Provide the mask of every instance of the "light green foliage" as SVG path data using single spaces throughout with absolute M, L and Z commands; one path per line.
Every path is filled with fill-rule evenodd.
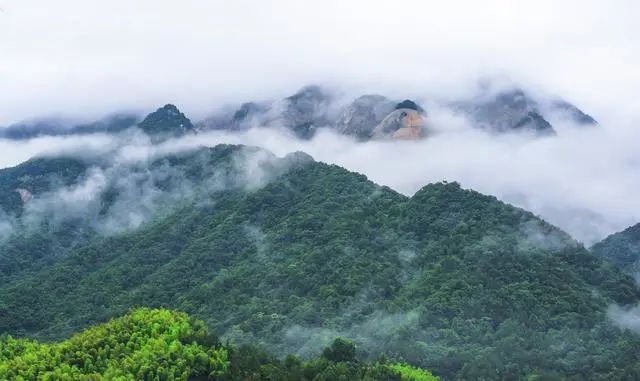
M 224 347 L 210 335 L 202 322 L 189 318 L 186 314 L 169 310 L 141 308 L 125 316 L 91 328 L 60 343 L 42 344 L 26 339 L 15 339 L 7 335 L 0 340 L 0 380 L 40 380 L 44 381 L 75 380 L 91 381 L 104 380 L 132 381 L 137 380 L 170 381 L 184 380 L 241 381 L 254 380 L 309 381 L 327 380 L 400 381 L 396 374 L 406 374 L 413 378 L 402 378 L 402 380 L 437 380 L 433 378 L 414 378 L 430 374 L 405 365 L 389 370 L 381 363 L 362 363 L 355 359 L 355 348 L 348 340 L 338 339 L 324 351 L 334 355 L 304 362 L 291 355 L 282 361 L 256 347 Z
M 439 379 L 434 376 L 429 372 L 425 370 L 418 368 L 412 366 L 404 363 L 397 363 L 393 364 L 387 365 L 388 368 L 397 373 L 401 375 L 401 381 L 436 381 Z
M 130 314 L 87 330 L 64 341 L 56 344 L 41 344 L 29 340 L 4 337 L 0 343 L 0 379 L 13 380 L 156 380 L 186 380 L 191 376 L 207 376 L 226 373 L 229 363 L 227 349 L 215 345 L 216 340 L 211 337 L 202 323 L 189 318 L 186 314 L 167 310 L 138 309 Z

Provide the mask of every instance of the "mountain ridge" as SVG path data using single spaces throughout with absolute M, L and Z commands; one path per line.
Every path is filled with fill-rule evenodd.
M 446 378 L 477 379 L 511 379 L 541 372 L 561 372 L 576 379 L 613 379 L 618 369 L 626 369 L 640 341 L 608 323 L 607 306 L 614 304 L 628 306 L 640 301 L 640 293 L 632 278 L 601 261 L 564 233 L 530 213 L 451 183 L 430 184 L 408 197 L 369 181 L 364 175 L 312 160 L 305 153 L 278 158 L 257 148 L 224 145 L 160 157 L 149 166 L 140 167 L 141 174 L 151 170 L 153 192 L 181 191 L 182 180 L 201 192 L 157 202 L 167 213 L 154 214 L 142 225 L 110 236 L 96 235 L 72 248 L 62 257 L 21 272 L 19 276 L 0 278 L 0 330 L 46 338 L 66 336 L 80 327 L 125 313 L 131 306 L 169 307 L 183 309 L 206 321 L 211 328 L 233 342 L 262 342 L 280 353 L 297 352 L 311 356 L 331 337 L 350 336 L 368 355 L 375 356 L 380 348 L 393 356 L 427 368 Z M 600 369 L 584 364 L 603 355 L 611 366 Z M 534 346 L 512 346 L 523 335 L 536 341 Z M 629 350 L 616 348 L 616 340 L 625 342 Z M 544 342 L 549 347 L 544 351 L 537 350 Z

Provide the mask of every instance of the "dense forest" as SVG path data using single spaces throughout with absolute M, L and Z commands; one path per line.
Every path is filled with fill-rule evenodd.
M 216 377 L 227 350 L 231 370 L 236 355 L 241 368 L 267 379 L 393 379 L 403 366 L 374 361 L 383 353 L 392 360 L 428 369 L 444 380 L 631 380 L 640 378 L 640 337 L 613 325 L 607 315 L 609 306 L 632 306 L 640 300 L 633 278 L 595 255 L 564 233 L 530 213 L 452 183 L 429 184 L 409 198 L 342 168 L 317 162 L 301 152 L 282 158 L 252 147 L 224 145 L 168 154 L 132 163 L 113 162 L 103 157 L 34 159 L 14 168 L 0 170 L 4 192 L 0 202 L 11 230 L 0 242 L 0 331 L 45 342 L 5 338 L 2 345 L 4 370 L 17 369 L 12 360 L 31 370 L 32 351 L 50 353 L 52 370 L 68 371 L 80 361 L 59 353 L 110 327 L 100 326 L 73 337 L 74 332 L 124 314 L 137 306 L 177 309 L 191 314 L 232 346 L 194 337 L 174 349 L 186 359 L 169 372 L 180 380 L 188 366 L 194 377 Z M 140 344 L 141 352 L 124 344 L 127 361 L 91 358 L 95 371 L 82 364 L 82 372 L 134 372 L 127 365 L 164 358 L 147 353 L 165 349 Z M 352 340 L 358 351 L 356 358 L 334 364 L 325 350 L 337 336 Z M 122 324 L 137 315 L 181 320 L 185 315 L 143 310 L 110 324 Z M 244 343 L 268 348 L 268 354 L 242 353 Z M 173 332 L 159 339 L 171 349 Z M 15 189 L 28 189 L 30 198 L 24 201 Z M 278 376 L 262 374 L 271 368 Z M 321 375 L 324 371 L 344 376 Z M 292 352 L 301 358 L 284 357 Z M 232 374 L 230 379 L 247 379 Z
M 302 381 L 306 380 L 427 381 L 438 381 L 436 377 L 427 371 L 401 363 L 391 363 L 382 356 L 377 362 L 365 363 L 356 359 L 356 347 L 352 342 L 338 337 L 317 358 L 304 361 L 292 354 L 281 360 L 258 347 L 246 345 L 241 347 L 223 345 L 214 335 L 210 334 L 202 321 L 194 319 L 183 313 L 167 310 L 142 308 L 104 324 L 90 328 L 59 343 L 42 344 L 28 339 L 16 339 L 7 335 L 0 337 L 0 380 L 147 380 L 151 381 L 204 380 L 230 381 L 237 380 Z
M 620 232 L 611 235 L 606 238 L 592 247 L 592 251 L 597 255 L 613 263 L 624 271 L 630 274 L 638 274 L 640 271 L 640 224 L 636 224 Z

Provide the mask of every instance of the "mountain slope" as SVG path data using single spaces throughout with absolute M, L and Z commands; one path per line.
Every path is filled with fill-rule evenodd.
M 137 115 L 132 113 L 120 113 L 105 117 L 92 123 L 79 123 L 70 121 L 60 118 L 45 118 L 22 122 L 10 125 L 0 129 L 0 138 L 19 140 L 28 139 L 45 136 L 62 136 L 97 133 L 116 133 L 124 130 L 134 125 L 139 119 Z
M 258 342 L 270 345 L 276 352 L 312 355 L 336 336 L 350 336 L 369 357 L 383 353 L 425 366 L 448 379 L 513 379 L 558 373 L 570 379 L 615 379 L 629 370 L 640 347 L 640 341 L 607 323 L 606 310 L 610 304 L 630 305 L 640 300 L 640 293 L 631 278 L 603 262 L 560 231 L 526 212 L 451 183 L 430 184 L 409 198 L 339 167 L 318 163 L 302 153 L 279 159 L 260 150 L 233 146 L 220 146 L 159 158 L 153 163 L 177 179 L 186 180 L 195 193 L 156 204 L 165 211 L 151 216 L 142 226 L 113 235 L 98 234 L 51 264 L 23 271 L 21 275 L 0 283 L 0 330 L 46 338 L 62 337 L 89 323 L 103 321 L 138 305 L 178 308 L 203 319 L 214 331 L 235 342 Z M 175 186 L 164 187 L 170 193 L 184 188 Z
M 613 263 L 622 270 L 630 274 L 637 274 L 640 270 L 640 224 L 636 224 L 620 232 L 610 235 L 602 241 L 594 245 L 591 249 L 596 255 Z

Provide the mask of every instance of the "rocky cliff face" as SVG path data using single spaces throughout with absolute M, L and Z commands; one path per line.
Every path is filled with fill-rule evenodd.
M 338 118 L 335 128 L 339 133 L 355 137 L 361 140 L 366 140 L 371 137 L 376 126 L 380 124 L 384 118 L 394 111 L 395 106 L 394 102 L 381 95 L 364 95 L 357 98 L 344 109 Z
M 331 101 L 331 97 L 325 90 L 318 86 L 309 86 L 302 89 L 295 94 L 283 100 L 282 108 L 282 112 L 279 118 L 284 126 L 294 132 L 295 135 L 302 138 L 309 138 L 314 135 L 318 127 L 330 124 L 327 114 Z
M 372 138 L 377 139 L 390 139 L 412 140 L 422 138 L 425 134 L 425 121 L 421 112 L 409 108 L 400 108 L 393 111 L 378 124 L 373 131 Z

